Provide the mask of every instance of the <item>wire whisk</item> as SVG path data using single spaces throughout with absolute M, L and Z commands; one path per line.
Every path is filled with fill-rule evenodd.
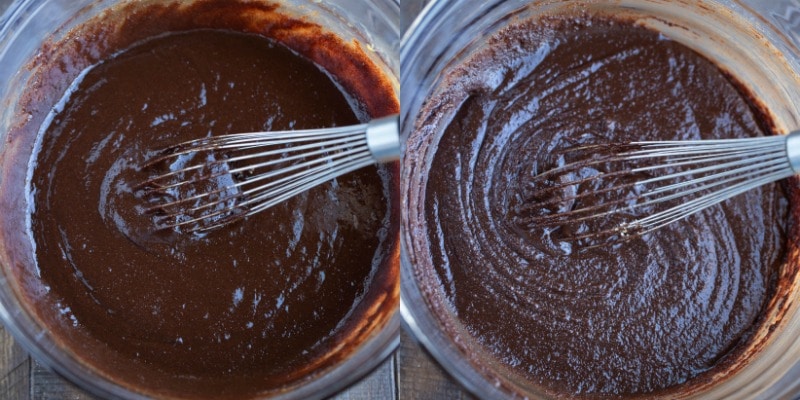
M 273 206 L 314 187 L 348 173 L 373 164 L 398 160 L 400 152 L 398 115 L 394 115 L 358 125 L 320 129 L 245 133 L 216 136 L 189 141 L 165 148 L 143 166 L 142 170 L 160 171 L 160 175 L 151 177 L 137 186 L 151 203 L 144 212 L 156 214 L 159 228 L 176 229 L 186 232 L 204 232 L 237 221 Z
M 565 153 L 580 154 L 584 156 L 539 173 L 528 185 L 534 188 L 528 195 L 529 201 L 519 222 L 529 227 L 536 226 L 557 229 L 568 225 L 572 227 L 568 238 L 575 242 L 583 241 L 591 247 L 642 235 L 686 218 L 693 214 L 757 187 L 790 177 L 800 172 L 800 131 L 789 134 L 755 138 L 681 141 L 647 141 L 618 144 L 603 144 L 580 146 L 567 149 Z

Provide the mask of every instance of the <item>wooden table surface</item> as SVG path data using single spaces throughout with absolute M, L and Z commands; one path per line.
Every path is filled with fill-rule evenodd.
M 337 400 L 410 399 L 430 400 L 443 399 L 466 399 L 471 398 L 446 376 L 441 370 L 404 332 L 401 336 L 401 346 L 394 355 L 371 374 L 355 385 L 333 398 Z M 6 330 L 0 327 L 0 400 L 87 400 L 96 398 L 73 385 L 35 361 L 13 338 Z M 402 18 L 401 25 L 404 31 L 424 4 L 425 0 L 402 0 Z M 0 0 L 0 13 L 4 12 L 12 0 Z

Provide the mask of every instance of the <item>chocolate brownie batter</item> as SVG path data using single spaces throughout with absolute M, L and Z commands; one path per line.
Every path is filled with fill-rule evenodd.
M 621 243 L 580 250 L 556 228 L 526 224 L 541 199 L 532 199 L 534 175 L 570 161 L 561 150 L 589 144 L 645 140 L 726 138 L 767 135 L 768 120 L 728 76 L 701 55 L 657 33 L 624 21 L 591 17 L 555 17 L 508 28 L 492 39 L 486 49 L 450 71 L 438 95 L 429 101 L 409 139 L 404 168 L 411 170 L 408 186 L 412 219 L 405 222 L 416 233 L 414 248 L 425 251 L 412 255 L 417 276 L 433 307 L 445 321 L 452 316 L 458 321 L 447 328 L 480 364 L 484 354 L 515 376 L 554 395 L 616 396 L 667 393 L 711 376 L 731 361 L 761 323 L 760 317 L 774 291 L 779 267 L 784 259 L 789 200 L 778 184 L 764 186 L 655 232 Z M 582 206 L 608 200 L 608 193 L 582 199 Z
M 32 85 L 30 105 L 36 106 L 69 78 L 67 71 L 79 71 L 38 127 L 23 126 L 17 137 L 36 138 L 32 156 L 20 157 L 15 168 L 28 164 L 31 235 L 36 256 L 19 279 L 37 314 L 77 356 L 120 384 L 148 394 L 197 398 L 239 398 L 281 390 L 331 366 L 348 356 L 396 307 L 397 270 L 396 165 L 357 171 L 314 189 L 255 216 L 210 233 L 190 234 L 157 228 L 153 215 L 139 213 L 152 199 L 136 190 L 137 185 L 155 171 L 139 168 L 161 148 L 193 138 L 239 132 L 313 128 L 352 124 L 399 111 L 388 80 L 349 43 L 338 42 L 311 24 L 281 16 L 274 6 L 228 2 L 199 2 L 191 7 L 153 7 L 120 11 L 127 19 L 120 29 L 105 31 L 113 16 L 107 15 L 80 28 L 93 42 L 55 50 L 54 70 L 45 70 Z M 122 52 L 109 43 L 132 43 Z M 251 19 L 260 15 L 266 19 L 258 25 Z M 181 28 L 161 35 L 158 29 Z M 141 31 L 153 33 L 140 41 Z M 296 24 L 299 34 L 288 34 Z M 81 66 L 96 56 L 98 62 Z M 369 93 L 358 85 L 369 85 Z

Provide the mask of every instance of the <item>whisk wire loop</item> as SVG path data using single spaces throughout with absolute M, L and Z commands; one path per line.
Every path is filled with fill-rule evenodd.
M 161 173 L 142 182 L 138 187 L 150 197 L 157 198 L 147 211 L 160 215 L 161 228 L 197 232 L 208 231 L 262 211 L 334 178 L 375 163 L 399 159 L 399 121 L 396 115 L 352 126 L 306 130 L 244 133 L 208 137 L 181 143 L 163 150 L 144 165 L 145 169 L 161 169 Z
M 600 229 L 578 229 L 571 242 L 582 242 L 603 243 L 604 238 L 614 241 L 646 234 L 683 219 L 714 205 L 763 185 L 793 176 L 796 172 L 791 159 L 791 153 L 800 151 L 789 146 L 800 147 L 800 133 L 794 132 L 789 135 L 757 138 L 652 142 L 648 141 L 593 146 L 588 159 L 580 159 L 539 173 L 532 181 L 532 186 L 540 187 L 529 197 L 542 200 L 529 207 L 550 207 L 557 204 L 575 203 L 570 209 L 524 219 L 526 224 L 557 227 L 567 224 L 580 224 L 625 215 L 622 222 L 616 217 L 609 220 L 614 221 L 611 226 L 600 224 Z M 582 204 L 584 197 L 608 197 L 599 203 Z M 579 173 L 583 168 L 600 169 L 588 177 Z M 620 197 L 614 193 L 628 193 Z
M 749 171 L 754 171 L 753 164 L 746 160 L 739 160 L 731 162 L 723 163 L 660 176 L 644 180 L 639 183 L 645 185 L 662 181 L 675 181 L 676 178 L 691 177 L 699 174 L 712 173 L 708 175 L 702 175 L 698 178 L 693 178 L 657 188 L 646 193 L 645 196 L 651 196 L 684 188 L 698 184 L 730 176 L 737 176 L 741 177 Z M 772 154 L 759 157 L 752 157 L 753 162 L 760 162 L 758 169 L 776 166 L 781 167 L 789 166 L 780 154 L 776 155 Z M 633 169 L 634 172 L 649 170 L 644 168 L 640 169 Z
M 772 182 L 792 176 L 792 173 L 786 173 L 786 170 L 780 170 L 769 174 L 758 176 L 759 181 L 743 181 L 719 191 L 711 195 L 706 195 L 692 200 L 659 213 L 637 220 L 635 224 L 629 224 L 639 230 L 638 234 L 645 234 L 667 225 L 681 220 L 702 210 L 743 193 L 763 185 L 763 181 Z
M 235 165 L 235 163 L 267 158 L 270 160 L 252 164 L 245 163 L 245 166 L 229 169 L 207 175 L 202 175 L 186 180 L 179 180 L 170 184 L 161 185 L 161 189 L 169 189 L 191 184 L 203 180 L 213 179 L 228 174 L 234 174 L 253 169 L 262 168 L 298 160 L 319 156 L 329 152 L 344 151 L 355 146 L 366 145 L 355 139 L 345 140 L 338 139 L 312 144 L 293 147 L 292 152 L 298 153 L 287 155 L 284 149 L 271 150 L 219 159 L 201 164 L 194 165 L 166 173 L 156 178 L 148 180 L 145 184 L 155 183 L 172 177 L 186 174 L 201 169 L 212 170 L 217 166 L 225 164 L 230 165 Z M 275 145 L 272 143 L 248 146 L 245 150 Z M 229 145 L 216 150 L 230 149 L 233 145 Z M 304 153 L 298 152 L 302 150 L 312 150 Z M 283 154 L 282 158 L 275 157 Z
M 194 207 L 183 210 L 184 214 L 189 215 L 241 198 L 245 199 L 223 209 L 213 211 L 188 219 L 172 223 L 170 227 L 192 226 L 186 231 L 193 232 L 211 230 L 249 216 L 285 201 L 294 196 L 327 181 L 325 178 L 314 178 L 313 174 L 322 172 L 344 174 L 374 163 L 369 153 L 362 157 L 338 166 L 332 170 L 322 165 L 303 173 L 299 173 L 273 181 L 267 184 Z M 273 187 L 277 187 L 273 192 L 268 190 Z

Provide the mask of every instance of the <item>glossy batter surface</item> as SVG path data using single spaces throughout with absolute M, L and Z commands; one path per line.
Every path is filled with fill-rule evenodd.
M 371 87 L 376 98 L 342 90 L 353 76 L 340 79 L 274 39 L 227 30 L 195 29 L 149 38 L 82 71 L 43 123 L 28 169 L 36 279 L 24 280 L 37 313 L 77 355 L 124 385 L 153 394 L 197 398 L 247 398 L 292 384 L 334 364 L 350 354 L 393 307 L 389 300 L 397 285 L 397 218 L 393 216 L 396 166 L 370 167 L 342 177 L 241 222 L 206 234 L 186 234 L 155 229 L 152 215 L 140 214 L 145 199 L 134 188 L 152 172 L 138 169 L 158 149 L 193 138 L 229 133 L 326 127 L 349 124 L 398 111 L 387 85 Z M 138 21 L 147 27 L 172 11 L 171 24 L 189 24 L 208 10 L 166 11 L 154 6 L 152 20 Z M 346 70 L 362 83 L 382 81 L 365 63 L 363 69 Z M 233 25 L 240 10 L 232 2 L 209 10 L 219 14 L 228 7 L 227 24 Z M 326 37 L 315 34 L 304 50 L 313 49 Z M 347 48 L 339 54 L 357 60 Z
M 652 31 L 620 21 L 587 18 L 553 19 L 505 29 L 485 50 L 449 73 L 444 91 L 430 101 L 408 146 L 431 158 L 411 176 L 423 186 L 409 189 L 418 218 L 406 223 L 423 236 L 420 247 L 429 249 L 429 256 L 417 255 L 417 275 L 427 294 L 444 300 L 446 311 L 482 350 L 524 379 L 556 395 L 629 395 L 671 390 L 722 365 L 758 326 L 760 314 L 774 289 L 777 270 L 783 258 L 788 202 L 778 184 L 764 186 L 644 237 L 585 251 L 577 248 L 560 231 L 526 223 L 529 217 L 538 213 L 532 176 L 570 161 L 559 150 L 585 144 L 646 140 L 739 137 L 765 135 L 764 117 L 716 66 L 691 50 Z M 575 208 L 610 199 L 604 194 L 582 199 Z M 440 110 L 452 110 L 452 118 L 440 118 Z

